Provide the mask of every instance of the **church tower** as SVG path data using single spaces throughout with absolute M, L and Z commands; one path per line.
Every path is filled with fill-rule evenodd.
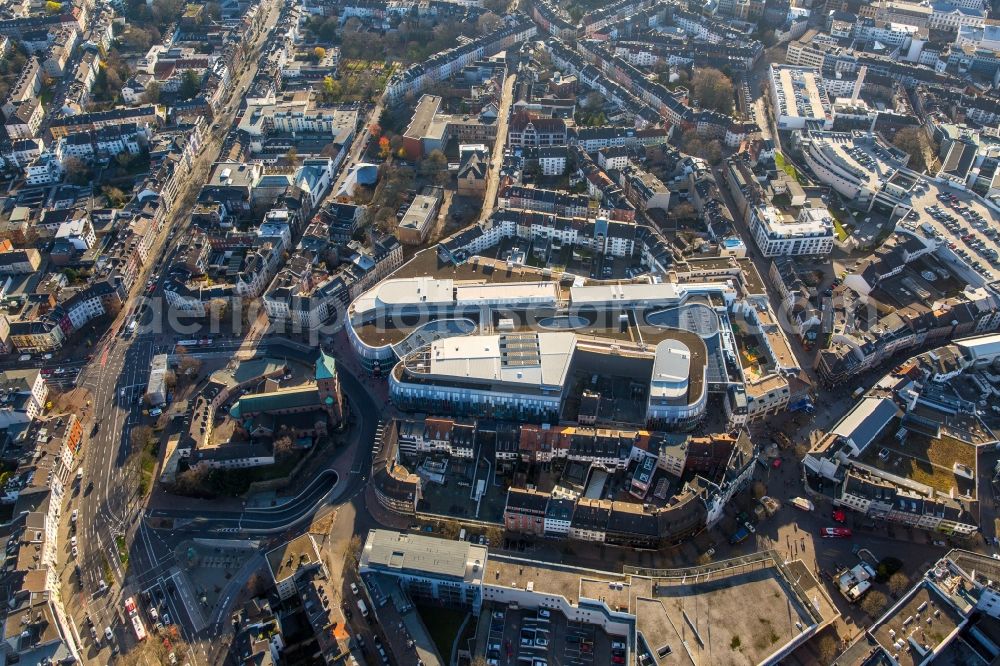
M 343 418 L 343 401 L 335 359 L 320 349 L 320 355 L 316 362 L 315 377 L 320 402 L 328 415 L 331 427 L 339 426 Z

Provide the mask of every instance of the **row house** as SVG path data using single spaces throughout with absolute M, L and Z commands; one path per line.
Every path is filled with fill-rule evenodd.
M 429 417 L 423 420 L 399 420 L 397 424 L 399 430 L 398 443 L 400 453 L 409 456 L 430 453 L 444 453 L 455 458 L 473 459 L 477 433 L 476 424 L 443 417 Z
M 396 101 L 408 94 L 415 95 L 428 85 L 448 78 L 477 61 L 509 48 L 534 36 L 536 32 L 536 25 L 524 14 L 512 14 L 507 17 L 502 25 L 496 31 L 447 50 L 433 55 L 425 62 L 415 64 L 404 70 L 393 74 L 387 84 L 385 93 L 390 101 Z
M 567 129 L 565 121 L 559 118 L 533 118 L 526 112 L 522 112 L 515 115 L 509 123 L 507 141 L 508 145 L 527 147 L 558 146 L 567 144 Z
M 850 463 L 835 492 L 835 503 L 871 518 L 923 529 L 951 536 L 969 537 L 979 529 L 969 508 L 960 501 L 939 493 L 927 486 L 857 463 Z
M 545 528 L 547 507 L 550 498 L 549 494 L 533 490 L 509 488 L 503 516 L 504 526 L 506 530 L 537 536 L 543 536 L 546 532 Z

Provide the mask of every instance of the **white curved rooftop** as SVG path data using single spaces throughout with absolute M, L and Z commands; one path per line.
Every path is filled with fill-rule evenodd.
M 668 339 L 660 342 L 656 348 L 650 384 L 650 391 L 651 397 L 667 398 L 678 398 L 684 396 L 688 389 L 691 366 L 691 351 L 688 346 L 678 340 Z
M 428 276 L 385 280 L 358 297 L 352 305 L 354 313 L 360 315 L 382 308 L 398 308 L 420 305 L 442 307 L 446 306 L 515 305 L 555 305 L 558 300 L 558 285 L 554 282 L 515 282 L 493 283 L 474 281 L 456 281 L 452 279 L 435 279 Z

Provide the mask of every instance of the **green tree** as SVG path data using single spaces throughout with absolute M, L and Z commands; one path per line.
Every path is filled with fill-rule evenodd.
M 734 90 L 732 82 L 723 72 L 714 68 L 697 68 L 691 82 L 692 96 L 698 103 L 700 108 L 714 110 L 726 114 L 731 114 L 734 107 Z
M 205 12 L 203 17 L 206 22 L 217 22 L 221 20 L 221 7 L 219 2 L 210 1 L 204 4 Z
M 161 91 L 161 87 L 159 83 L 155 81 L 150 81 L 147 85 L 142 97 L 142 102 L 146 104 L 158 104 L 160 99 Z
M 184 71 L 179 89 L 179 94 L 182 99 L 191 99 L 198 95 L 201 90 L 202 78 L 196 71 L 188 69 Z
M 443 152 L 439 149 L 435 149 L 424 159 L 421 165 L 421 170 L 423 174 L 431 178 L 438 184 L 442 184 L 447 181 L 448 176 L 447 167 L 447 159 Z
M 322 84 L 322 95 L 324 102 L 331 104 L 336 102 L 340 99 L 342 92 L 340 82 L 328 75 L 324 77 Z

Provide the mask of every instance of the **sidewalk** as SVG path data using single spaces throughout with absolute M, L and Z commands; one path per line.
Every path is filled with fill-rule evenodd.
M 394 529 L 399 530 L 408 529 L 411 524 L 417 519 L 412 516 L 404 516 L 388 510 L 383 507 L 378 500 L 371 485 L 369 483 L 365 488 L 364 498 L 365 502 L 365 507 L 371 517 L 382 526 L 388 529 Z

